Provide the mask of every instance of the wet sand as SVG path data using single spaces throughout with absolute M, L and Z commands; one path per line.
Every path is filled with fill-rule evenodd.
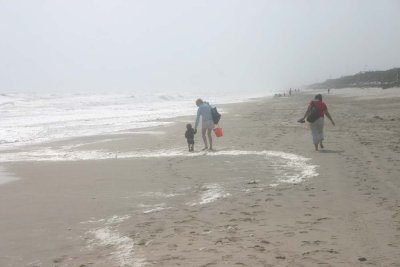
M 307 125 L 296 122 L 304 113 L 307 104 L 316 91 L 225 106 L 221 123 L 225 136 L 215 141 L 216 153 L 189 155 L 184 137 L 185 123 L 194 121 L 193 117 L 178 118 L 176 124 L 146 130 L 144 135 L 136 133 L 76 139 L 52 144 L 54 151 L 58 151 L 60 145 L 67 146 L 58 157 L 69 161 L 39 161 L 2 163 L 6 171 L 20 179 L 0 185 L 0 266 L 285 266 L 400 266 L 400 113 L 400 89 L 381 90 L 375 89 L 342 89 L 323 96 L 337 125 L 333 127 L 328 120 L 325 125 L 325 150 L 314 152 L 310 131 Z M 104 160 L 71 160 L 79 151 L 102 151 L 101 156 L 108 155 Z M 196 136 L 195 151 L 202 147 L 200 136 Z M 90 159 L 99 154 L 81 154 Z

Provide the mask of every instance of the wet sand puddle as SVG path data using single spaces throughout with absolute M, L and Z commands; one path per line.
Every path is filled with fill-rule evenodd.
M 18 180 L 18 178 L 6 172 L 2 166 L 0 166 L 0 185 L 4 184 Z

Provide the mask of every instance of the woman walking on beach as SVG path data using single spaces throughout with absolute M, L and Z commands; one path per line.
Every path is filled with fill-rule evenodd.
M 205 147 L 202 149 L 204 150 L 208 149 L 208 145 L 206 136 L 206 132 L 209 140 L 209 145 L 210 143 L 209 149 L 212 150 L 212 137 L 211 133 L 214 127 L 214 124 L 211 111 L 211 106 L 200 98 L 196 100 L 196 104 L 198 107 L 196 120 L 195 125 L 195 133 L 196 133 L 200 118 L 201 115 L 202 119 L 202 136 Z
M 304 115 L 302 121 L 304 121 L 307 117 L 307 121 L 309 121 L 310 128 L 312 132 L 313 141 L 316 151 L 318 151 L 318 144 L 322 150 L 324 148 L 323 144 L 324 134 L 323 136 L 324 118 L 325 114 L 334 126 L 335 124 L 329 112 L 326 104 L 322 100 L 322 95 L 318 93 L 310 103 L 307 110 Z M 313 109 L 316 109 L 316 120 L 310 118 L 313 112 Z

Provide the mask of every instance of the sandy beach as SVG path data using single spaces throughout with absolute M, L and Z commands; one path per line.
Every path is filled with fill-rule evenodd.
M 0 266 L 269 266 L 400 266 L 400 88 L 386 89 L 342 89 L 338 90 L 295 93 L 290 97 L 255 99 L 249 102 L 221 106 L 224 137 L 215 140 L 215 152 L 198 152 L 202 147 L 201 136 L 196 134 L 195 153 L 188 153 L 184 137 L 185 123 L 194 121 L 195 117 L 179 117 L 173 124 L 115 135 L 80 138 L 0 154 L 1 174 L 5 183 L 0 183 Z M 304 113 L 308 103 L 317 92 L 321 92 L 336 123 L 335 127 L 325 121 L 325 150 L 315 152 L 307 123 L 296 123 Z

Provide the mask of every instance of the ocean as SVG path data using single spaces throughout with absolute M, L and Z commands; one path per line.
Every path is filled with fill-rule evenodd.
M 0 94 L 0 101 L 0 151 L 13 149 L 28 145 L 33 145 L 70 138 L 97 135 L 122 133 L 127 130 L 166 124 L 165 119 L 170 119 L 179 116 L 196 114 L 195 97 L 191 95 L 178 94 L 145 94 L 140 94 Z M 234 95 L 220 94 L 204 99 L 215 105 L 245 101 L 252 97 L 262 95 Z

